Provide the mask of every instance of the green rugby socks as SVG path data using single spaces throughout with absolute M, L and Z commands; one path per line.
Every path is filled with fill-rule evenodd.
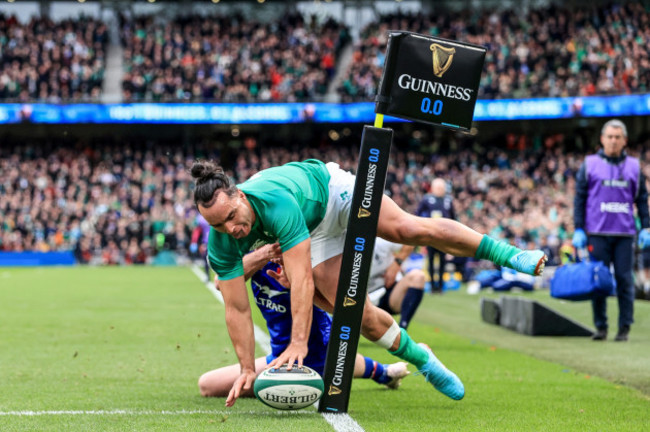
M 500 266 L 505 266 L 511 268 L 509 261 L 511 258 L 522 251 L 518 248 L 503 241 L 500 241 L 492 238 L 487 235 L 484 235 L 478 248 L 475 255 L 475 258 L 488 260 Z
M 429 356 L 427 351 L 422 347 L 417 344 L 411 339 L 406 330 L 402 328 L 400 335 L 400 347 L 395 351 L 388 351 L 397 357 L 410 363 L 420 369 L 427 363 Z

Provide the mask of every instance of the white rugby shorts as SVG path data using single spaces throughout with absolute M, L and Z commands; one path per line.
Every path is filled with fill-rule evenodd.
M 324 218 L 316 228 L 310 233 L 311 239 L 311 260 L 312 268 L 325 261 L 337 255 L 342 254 L 343 250 L 355 181 L 355 176 L 348 172 L 343 170 L 335 162 L 328 162 L 326 166 L 330 174 L 328 206 Z

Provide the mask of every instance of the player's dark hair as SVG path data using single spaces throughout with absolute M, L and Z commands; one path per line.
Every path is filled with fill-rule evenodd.
M 204 207 L 209 207 L 213 205 L 216 200 L 219 191 L 224 191 L 230 198 L 237 193 L 238 189 L 229 178 L 221 167 L 210 161 L 202 160 L 196 160 L 193 164 L 190 170 L 191 176 L 195 179 L 194 200 L 195 206 L 200 204 Z

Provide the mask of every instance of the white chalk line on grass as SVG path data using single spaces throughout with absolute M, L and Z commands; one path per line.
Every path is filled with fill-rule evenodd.
M 43 416 L 70 416 L 89 415 L 106 416 L 115 415 L 138 416 L 144 416 L 163 415 L 170 416 L 193 415 L 233 415 L 248 414 L 255 415 L 268 414 L 268 412 L 255 411 L 241 412 L 206 410 L 178 410 L 174 411 L 168 410 L 123 410 L 117 409 L 115 410 L 75 410 L 29 411 L 0 411 L 0 416 L 16 416 L 20 417 Z M 314 415 L 319 413 L 308 411 L 285 411 L 276 413 L 279 415 Z
M 322 413 L 322 415 L 327 422 L 331 425 L 336 432 L 364 432 L 364 429 L 351 417 L 346 413 Z M 256 325 L 254 325 L 255 338 L 257 342 L 267 354 L 271 353 L 270 338 L 265 332 Z M 215 287 L 211 280 L 205 283 L 206 288 L 223 304 L 223 296 Z M 197 265 L 193 265 L 191 268 L 194 273 L 201 281 L 205 281 L 205 274 Z
M 116 409 L 114 410 L 70 410 L 32 411 L 28 410 L 22 411 L 0 411 L 0 417 L 6 417 L 10 416 L 21 417 L 48 416 L 116 416 L 120 415 L 127 416 L 147 416 L 160 415 L 171 416 L 194 415 L 214 415 L 221 416 L 246 414 L 255 415 L 270 415 L 267 411 L 262 412 L 255 411 L 241 412 L 206 410 L 128 410 Z M 336 432 L 364 432 L 363 428 L 346 413 L 321 413 L 324 418 Z M 270 339 L 266 332 L 254 325 L 256 341 L 267 354 L 271 352 Z M 275 414 L 279 416 L 296 415 L 318 415 L 316 411 L 280 411 Z M 223 298 L 220 292 L 216 290 L 213 283 L 205 282 L 205 286 L 214 296 L 217 300 L 223 303 Z M 205 275 L 196 265 L 190 268 L 200 280 L 204 281 Z
M 329 424 L 338 432 L 364 432 L 364 429 L 353 419 L 347 414 L 327 413 L 322 413 L 322 415 Z

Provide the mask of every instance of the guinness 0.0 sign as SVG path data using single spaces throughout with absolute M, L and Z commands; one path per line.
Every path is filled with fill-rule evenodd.
M 464 131 L 470 131 L 486 50 L 481 46 L 407 32 L 391 31 L 389 35 L 386 60 L 374 112 L 415 121 L 430 123 Z

